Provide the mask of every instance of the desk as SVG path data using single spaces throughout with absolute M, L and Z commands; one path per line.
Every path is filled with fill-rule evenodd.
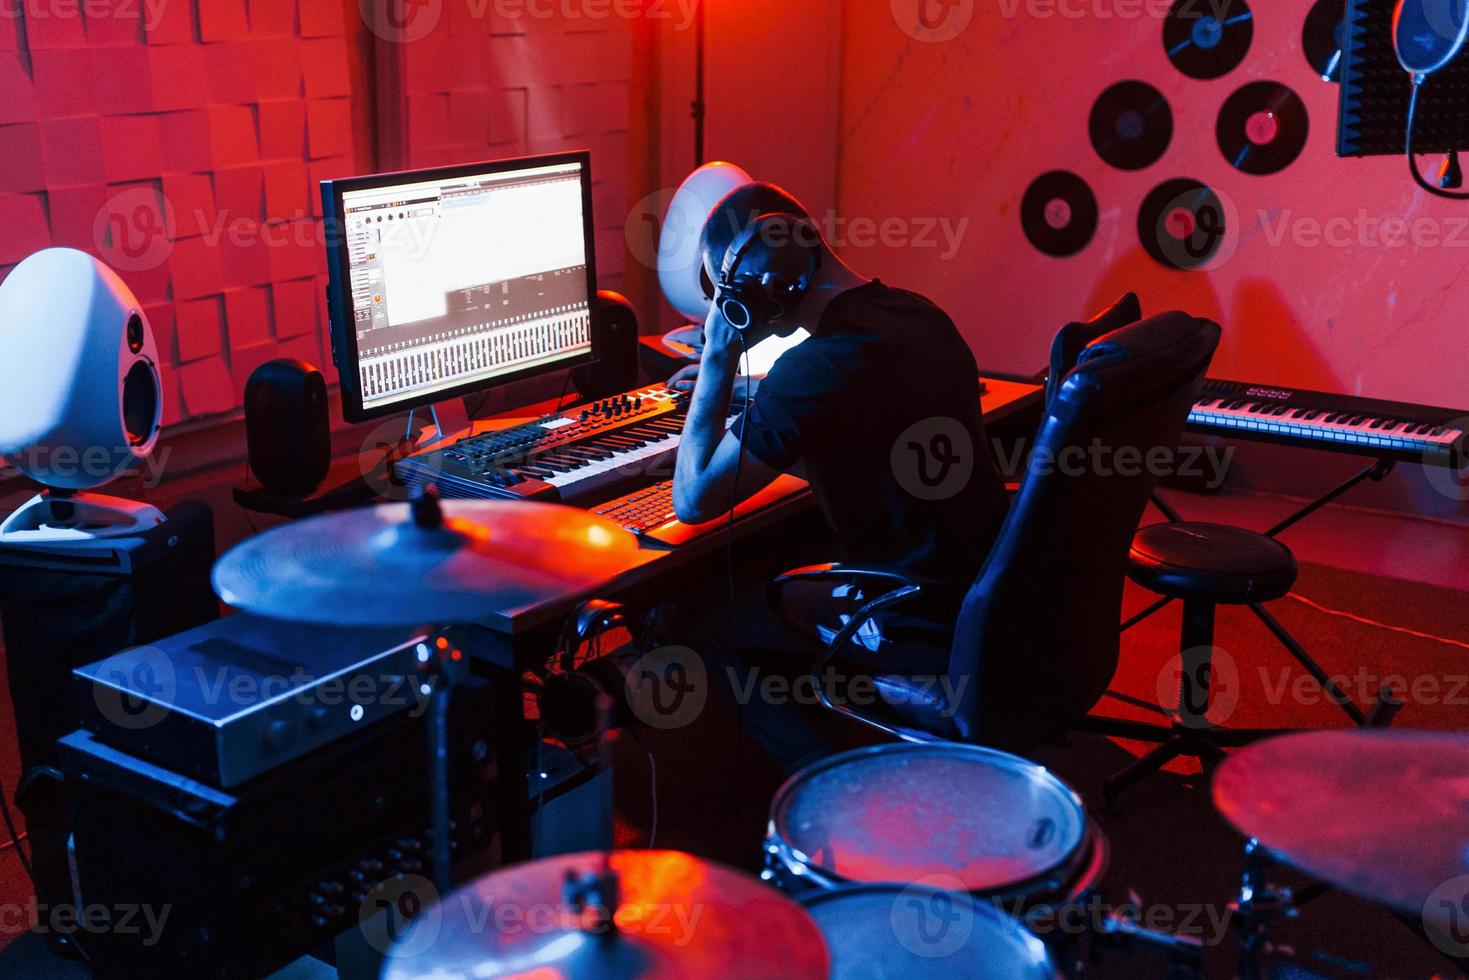
M 523 672 L 528 666 L 544 662 L 553 650 L 564 621 L 577 604 L 590 597 L 629 601 L 634 596 L 668 596 L 694 565 L 719 554 L 731 538 L 716 533 L 672 549 L 645 543 L 622 570 L 587 588 L 500 613 L 479 624 L 474 645 L 476 658 L 492 667 L 496 674 L 495 710 L 502 757 L 522 758 L 529 744 L 524 711 Z M 1031 436 L 1043 396 L 1041 386 L 1011 379 L 986 377 L 981 399 L 987 436 L 1003 441 Z M 508 771 L 501 770 L 506 802 L 502 817 L 502 852 L 507 863 L 531 857 L 530 824 L 525 773 L 517 766 Z M 734 542 L 794 519 L 811 510 L 813 501 L 809 490 L 798 490 L 745 517 L 737 517 L 731 528 Z M 485 428 L 504 428 L 545 414 L 555 406 L 549 402 L 480 424 Z

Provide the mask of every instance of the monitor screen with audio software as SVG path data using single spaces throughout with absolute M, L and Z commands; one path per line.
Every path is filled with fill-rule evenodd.
M 322 182 L 323 197 L 330 228 L 330 285 L 333 355 L 341 379 L 343 408 L 347 421 L 362 421 L 444 400 L 534 374 L 566 369 L 595 359 L 590 310 L 596 294 L 588 155 L 578 152 L 457 167 Z

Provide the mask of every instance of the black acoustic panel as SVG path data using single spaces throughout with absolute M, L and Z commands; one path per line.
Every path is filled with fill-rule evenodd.
M 1341 156 L 1396 155 L 1405 153 L 1407 111 L 1411 87 L 1410 77 L 1398 61 L 1393 44 L 1392 21 L 1396 0 L 1348 0 L 1341 85 L 1337 153 Z M 1451 149 L 1469 149 L 1469 53 L 1427 79 L 1420 93 L 1414 148 L 1424 153 L 1444 153 Z

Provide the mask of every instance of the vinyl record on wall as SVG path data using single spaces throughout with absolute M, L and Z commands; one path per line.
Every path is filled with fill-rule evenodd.
M 1172 268 L 1185 270 L 1196 269 L 1209 263 L 1225 243 L 1228 232 L 1225 207 L 1217 194 L 1209 187 L 1195 180 L 1180 178 L 1164 182 L 1148 194 L 1139 209 L 1138 230 L 1141 245 L 1155 261 Z
M 1068 171 L 1056 170 L 1045 173 L 1032 182 L 1023 197 L 1020 210 L 1022 226 L 1027 238 L 1042 253 L 1057 257 L 1065 257 L 1077 253 L 1089 243 L 1097 228 L 1098 206 L 1094 193 L 1082 178 Z
M 1302 39 L 1303 51 L 1312 68 L 1324 81 L 1339 83 L 1346 39 L 1346 0 L 1317 0 L 1309 12 L 1304 24 Z
M 1170 61 L 1183 73 L 1193 78 L 1205 80 L 1220 77 L 1237 67 L 1245 58 L 1253 37 L 1253 14 L 1244 0 L 1176 0 L 1165 20 L 1163 32 L 1164 48 Z
M 1166 151 L 1173 135 L 1173 116 L 1167 100 L 1156 88 L 1142 81 L 1128 80 L 1111 86 L 1099 96 L 1090 114 L 1089 132 L 1092 145 L 1100 157 L 1111 166 L 1124 170 L 1138 170 L 1155 163 Z
M 1305 147 L 1309 131 L 1309 117 L 1304 101 L 1290 89 L 1276 82 L 1260 81 L 1247 84 L 1230 96 L 1220 111 L 1216 132 L 1221 151 L 1231 165 L 1248 174 L 1263 175 L 1276 173 L 1294 162 Z

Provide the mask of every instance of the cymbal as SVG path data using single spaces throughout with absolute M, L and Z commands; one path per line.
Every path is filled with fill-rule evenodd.
M 605 856 L 600 852 L 569 854 L 513 866 L 480 878 L 424 909 L 387 952 L 383 980 L 482 978 L 517 976 L 624 978 L 750 977 L 826 978 L 830 963 L 823 937 L 809 914 L 796 902 L 756 878 L 678 851 L 615 851 L 609 863 L 620 879 L 615 928 L 592 932 L 580 927 L 578 914 L 567 904 L 563 893 L 568 871 L 581 875 L 599 871 Z
M 218 560 L 213 572 L 214 589 L 227 604 L 262 615 L 290 621 L 348 626 L 410 626 L 428 623 L 466 625 L 596 585 L 625 570 L 638 550 L 637 538 L 614 522 L 572 507 L 519 501 L 439 501 L 430 495 L 411 503 L 388 504 L 315 517 L 274 528 L 237 545 Z
M 1433 920 L 1439 909 L 1424 909 L 1429 897 L 1469 872 L 1469 737 L 1434 732 L 1341 730 L 1303 733 L 1268 739 L 1233 754 L 1215 773 L 1212 792 L 1218 809 L 1244 836 L 1258 838 L 1279 860 L 1329 884 L 1403 912 Z

